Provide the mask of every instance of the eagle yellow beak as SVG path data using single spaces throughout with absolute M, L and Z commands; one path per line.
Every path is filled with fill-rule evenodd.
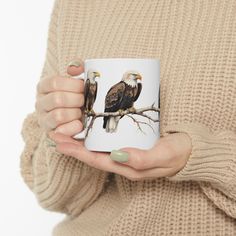
M 139 80 L 143 80 L 142 79 L 141 75 L 137 74 L 136 77 L 137 81 L 139 78 Z
M 98 72 L 94 72 L 94 74 L 96 77 L 100 77 L 100 73 Z

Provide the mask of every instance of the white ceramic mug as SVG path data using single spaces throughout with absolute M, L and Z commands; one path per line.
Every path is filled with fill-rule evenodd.
M 85 99 L 83 115 L 84 130 L 72 137 L 76 139 L 84 139 L 86 148 L 91 151 L 111 152 L 113 149 L 117 149 L 125 147 L 134 147 L 144 149 L 149 149 L 153 146 L 155 142 L 160 136 L 159 129 L 160 79 L 160 63 L 159 59 L 151 58 L 96 58 L 94 59 L 86 59 L 84 62 L 84 73 L 74 78 L 80 79 L 84 79 L 84 93 Z

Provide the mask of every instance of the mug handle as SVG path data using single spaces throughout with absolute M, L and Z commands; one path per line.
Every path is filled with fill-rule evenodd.
M 86 131 L 86 129 L 83 129 L 82 131 L 73 136 L 73 138 L 78 139 L 85 139 Z M 85 73 L 84 72 L 79 75 L 73 76 L 70 77 L 77 79 L 83 79 L 84 80 Z M 83 117 L 83 114 L 82 115 Z

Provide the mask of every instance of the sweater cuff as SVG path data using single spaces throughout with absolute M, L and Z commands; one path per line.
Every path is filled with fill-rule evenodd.
M 192 151 L 186 164 L 181 170 L 174 175 L 166 178 L 173 181 L 189 180 L 202 181 L 207 181 L 213 184 L 219 185 L 219 184 L 223 187 L 230 184 L 232 188 L 234 188 L 236 175 L 236 139 L 234 133 L 229 131 L 225 131 L 211 132 L 208 127 L 198 123 L 181 123 L 183 124 L 170 125 L 166 127 L 164 132 L 164 136 L 170 133 L 181 132 L 186 133 L 190 137 L 192 144 Z

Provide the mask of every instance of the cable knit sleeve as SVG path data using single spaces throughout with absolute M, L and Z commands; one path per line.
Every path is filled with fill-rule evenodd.
M 187 180 L 199 181 L 200 186 L 206 195 L 216 206 L 224 211 L 228 215 L 236 219 L 236 133 L 232 131 L 228 130 L 211 131 L 207 126 L 199 123 L 180 123 L 182 124 L 170 125 L 165 128 L 164 136 L 169 133 L 182 132 L 188 134 L 192 142 L 192 151 L 185 167 L 173 176 L 166 178 L 172 181 L 189 181 Z
M 25 145 L 20 157 L 20 172 L 24 181 L 29 188 L 35 195 L 40 206 L 50 211 L 54 211 L 64 213 L 70 215 L 76 215 L 95 201 L 95 200 L 102 191 L 107 178 L 108 173 L 91 167 L 84 163 L 72 157 L 61 154 L 56 152 L 54 147 L 50 144 L 50 139 L 44 130 L 42 130 L 38 123 L 36 110 L 27 115 L 23 122 L 21 133 Z M 60 12 L 60 0 L 56 0 L 53 9 L 50 20 L 48 35 L 46 59 L 44 65 L 41 77 L 54 75 L 58 73 L 57 40 L 57 36 L 58 16 Z

